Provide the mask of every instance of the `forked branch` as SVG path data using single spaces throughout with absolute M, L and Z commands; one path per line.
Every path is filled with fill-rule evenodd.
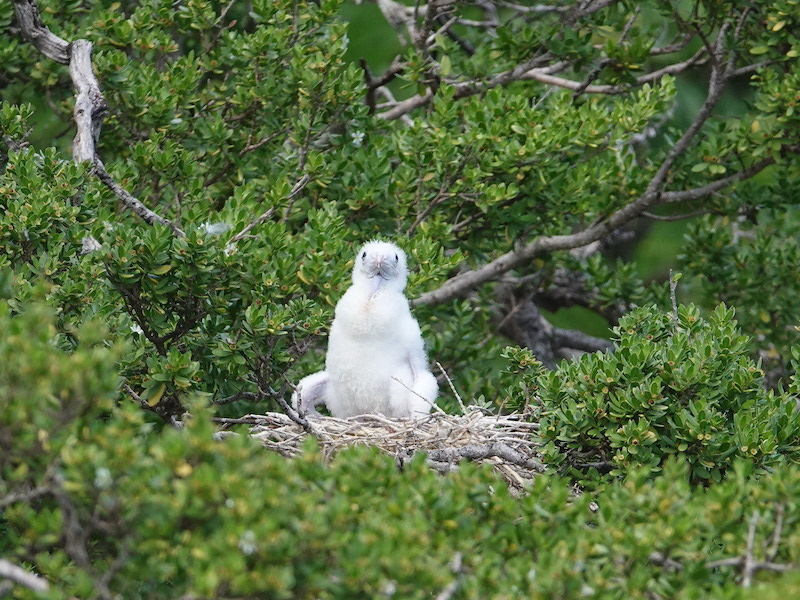
M 91 57 L 92 44 L 87 40 L 79 39 L 70 43 L 54 34 L 44 23 L 35 0 L 13 0 L 16 18 L 24 38 L 37 48 L 44 56 L 61 64 L 67 64 L 76 92 L 74 115 L 77 130 L 73 143 L 73 157 L 76 163 L 89 162 L 93 164 L 93 172 L 114 194 L 124 206 L 136 214 L 149 224 L 160 224 L 168 226 L 177 237 L 185 237 L 184 232 L 169 220 L 158 215 L 118 184 L 106 170 L 97 153 L 96 145 L 99 140 L 102 122 L 108 107 L 92 68 Z
M 511 270 L 533 259 L 552 252 L 582 247 L 600 240 L 658 205 L 699 199 L 714 193 L 738 181 L 750 178 L 776 162 L 772 157 L 763 159 L 732 174 L 700 187 L 687 190 L 667 191 L 670 173 L 678 160 L 695 141 L 699 133 L 715 108 L 729 79 L 734 76 L 733 57 L 724 50 L 724 40 L 728 30 L 728 26 L 723 26 L 708 51 L 712 61 L 712 69 L 706 99 L 692 122 L 672 147 L 652 177 L 645 191 L 633 201 L 602 219 L 577 232 L 559 235 L 543 236 L 521 245 L 476 269 L 464 271 L 447 281 L 439 288 L 423 294 L 411 303 L 415 305 L 433 305 L 443 303 L 463 295 L 485 283 L 495 281 Z

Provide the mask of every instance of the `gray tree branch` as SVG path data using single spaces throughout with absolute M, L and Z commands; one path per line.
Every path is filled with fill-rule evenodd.
M 41 19 L 41 15 L 35 0 L 13 0 L 15 14 L 25 39 L 30 42 L 33 46 L 48 58 L 62 64 L 70 64 L 69 43 L 51 32 Z
M 106 170 L 96 151 L 102 122 L 108 108 L 92 68 L 91 57 L 92 44 L 87 40 L 79 39 L 69 43 L 51 32 L 42 20 L 36 0 L 13 0 L 15 13 L 23 37 L 47 57 L 61 64 L 67 64 L 76 92 L 74 115 L 77 131 L 73 144 L 73 157 L 76 162 L 92 162 L 94 174 L 109 188 L 124 206 L 136 214 L 149 224 L 159 224 L 168 226 L 177 237 L 186 236 L 175 224 L 152 211 L 115 181 Z
M 24 569 L 4 559 L 0 559 L 0 578 L 9 580 L 16 584 L 35 592 L 45 592 L 49 591 L 49 585 L 47 581 L 39 576 Z
M 709 61 L 709 47 L 703 46 L 691 57 L 641 75 L 633 84 L 619 85 L 593 84 L 589 81 L 582 82 L 556 75 L 573 66 L 564 60 L 548 64 L 552 57 L 548 55 L 539 56 L 518 65 L 512 69 L 483 79 L 473 79 L 462 81 L 451 79 L 446 82 L 454 88 L 456 99 L 482 94 L 496 87 L 505 86 L 518 81 L 536 81 L 550 86 L 563 88 L 578 93 L 617 95 L 627 93 L 633 88 L 658 82 L 665 76 L 679 74 Z M 400 33 L 404 27 L 408 30 L 409 36 L 413 39 L 416 31 L 421 37 L 429 24 L 431 13 L 442 8 L 435 2 L 412 8 L 390 0 L 376 0 L 387 21 Z M 520 14 L 531 12 L 542 14 L 549 13 L 562 13 L 567 21 L 574 22 L 613 4 L 616 0 L 601 0 L 586 3 L 578 7 L 553 7 L 549 6 L 525 7 L 509 3 L 504 5 Z M 415 110 L 430 103 L 435 95 L 435 90 L 428 89 L 421 93 L 387 107 L 378 117 L 385 120 L 392 120 L 403 117 Z M 695 35 L 687 34 L 676 44 L 651 49 L 651 55 L 662 55 L 666 53 L 680 51 Z M 466 26 L 485 27 L 483 22 L 466 22 Z M 421 30 L 417 22 L 420 17 L 424 18 Z M 427 49 L 426 43 L 419 43 L 421 51 Z M 496 27 L 498 23 L 490 23 L 491 27 Z
M 77 128 L 77 132 L 73 142 L 73 157 L 76 162 L 92 162 L 97 154 L 95 146 L 99 139 L 102 122 L 108 109 L 107 103 L 100 90 L 98 82 L 92 68 L 91 58 L 92 44 L 86 40 L 80 39 L 69 45 L 70 54 L 69 71 L 74 85 L 77 91 L 74 109 L 74 118 Z
M 185 237 L 184 232 L 180 229 L 171 221 L 160 216 L 145 205 L 126 190 L 108 173 L 99 157 L 95 156 L 93 163 L 95 175 L 109 188 L 124 206 L 139 216 L 147 223 L 151 225 L 156 224 L 164 225 L 170 228 L 177 237 Z
M 19 502 L 27 502 L 35 499 L 52 492 L 53 488 L 50 482 L 24 491 L 10 493 L 0 499 L 0 511 L 7 507 Z
M 576 233 L 539 237 L 526 244 L 522 244 L 479 268 L 462 272 L 444 283 L 440 288 L 426 293 L 411 302 L 415 305 L 433 305 L 443 303 L 460 296 L 485 283 L 499 279 L 502 275 L 532 259 L 554 251 L 577 248 L 600 240 L 644 213 L 654 206 L 660 204 L 699 199 L 722 189 L 737 181 L 750 178 L 775 162 L 773 158 L 766 158 L 735 173 L 698 188 L 676 191 L 665 191 L 670 173 L 677 161 L 690 147 L 717 105 L 727 82 L 734 73 L 732 55 L 725 55 L 724 42 L 728 27 L 723 25 L 709 51 L 713 63 L 706 99 L 692 122 L 670 150 L 653 176 L 643 194 L 607 217 Z

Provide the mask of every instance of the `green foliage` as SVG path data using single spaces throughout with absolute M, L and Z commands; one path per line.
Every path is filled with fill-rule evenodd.
M 453 31 L 473 52 L 440 31 L 433 52 L 397 46 L 406 66 L 392 84 L 403 97 L 435 87 L 435 98 L 406 122 L 370 113 L 362 74 L 347 58 L 352 30 L 340 19 L 341 1 L 258 0 L 248 3 L 150 0 L 136 3 L 42 0 L 42 18 L 63 39 L 89 38 L 96 72 L 109 106 L 97 150 L 115 181 L 187 233 L 182 238 L 123 209 L 86 166 L 72 164 L 64 132 L 72 122 L 74 95 L 67 68 L 44 58 L 18 36 L 11 3 L 0 3 L 0 554 L 49 580 L 52 598 L 125 597 L 432 598 L 453 584 L 464 598 L 561 598 L 746 597 L 731 559 L 744 556 L 754 537 L 766 560 L 795 565 L 800 558 L 797 461 L 800 431 L 795 325 L 800 321 L 796 264 L 798 145 L 797 0 L 760 1 L 746 11 L 736 2 L 615 3 L 566 25 L 561 12 L 540 11 L 505 21 L 493 33 L 456 24 Z M 692 305 L 670 315 L 667 286 L 647 282 L 633 265 L 576 248 L 540 254 L 508 273 L 538 294 L 558 293 L 564 277 L 580 284 L 581 304 L 617 326 L 614 353 L 586 355 L 547 373 L 525 349 L 503 351 L 497 291 L 487 285 L 441 306 L 415 306 L 433 360 L 443 363 L 467 403 L 540 406 L 546 459 L 589 488 L 598 469 L 610 473 L 597 497 L 572 495 L 572 481 L 542 474 L 524 498 L 513 498 L 491 471 L 467 466 L 443 479 L 417 459 L 400 474 L 392 458 L 364 448 L 344 452 L 329 466 L 311 445 L 296 461 L 269 454 L 245 435 L 215 439 L 212 416 L 264 410 L 302 375 L 318 369 L 333 305 L 347 286 L 354 247 L 369 238 L 390 237 L 409 250 L 411 298 L 536 238 L 571 234 L 595 225 L 645 193 L 681 137 L 692 83 L 683 75 L 637 82 L 663 60 L 649 50 L 689 33 L 710 40 L 723 28 L 746 105 L 714 113 L 666 172 L 662 192 L 699 189 L 730 177 L 722 191 L 652 208 L 657 217 L 674 218 L 705 210 L 715 215 L 691 226 L 683 261 L 691 294 L 705 306 L 735 306 L 743 336 L 726 307 L 703 313 Z M 526 79 L 468 94 L 464 86 L 549 62 L 568 64 L 552 73 L 594 86 L 618 86 L 612 95 L 569 90 Z M 757 574 L 764 593 L 796 588 L 792 579 L 772 589 L 768 572 Z M 792 395 L 765 391 L 763 367 L 772 386 L 782 378 Z M 755 179 L 737 175 L 762 161 L 771 163 Z M 699 47 L 699 38 L 675 53 L 687 61 Z M 189 410 L 183 430 L 164 426 Z M 130 398 L 163 417 L 156 424 Z M 455 410 L 455 401 L 445 389 L 440 405 Z M 17 586 L 13 597 L 33 596 Z
M 791 398 L 766 391 L 762 382 L 763 372 L 748 355 L 749 340 L 738 332 L 732 310 L 721 305 L 705 320 L 695 306 L 681 306 L 675 316 L 650 307 L 636 310 L 623 317 L 614 332 L 616 339 L 613 353 L 584 355 L 580 360 L 567 362 L 551 373 L 534 369 L 528 377 L 535 383 L 541 403 L 540 430 L 548 462 L 576 471 L 591 469 L 622 476 L 632 465 L 643 465 L 655 472 L 660 471 L 667 455 L 681 454 L 689 462 L 692 481 L 720 481 L 737 459 L 747 459 L 757 466 L 770 466 L 787 458 L 794 461 L 800 458 L 800 417 Z
M 764 215 L 762 227 L 758 230 L 745 223 L 737 224 L 735 237 L 731 230 L 716 227 L 710 220 L 704 220 L 691 228 L 683 260 L 689 270 L 697 274 L 696 285 L 705 298 L 720 299 L 737 308 L 737 317 L 743 329 L 752 336 L 751 348 L 759 354 L 766 370 L 783 369 L 791 355 L 791 347 L 798 342 L 796 332 L 790 325 L 800 322 L 800 300 L 795 289 L 795 267 L 800 259 L 800 253 L 793 239 L 777 235 L 777 230 L 790 231 L 796 235 L 800 231 L 795 214 Z
M 94 67 L 109 106 L 98 149 L 111 175 L 150 208 L 188 232 L 185 241 L 118 208 L 116 199 L 82 168 L 70 165 L 52 120 L 72 122 L 73 93 L 67 71 L 8 34 L 0 44 L 0 79 L 14 83 L 2 89 L 0 161 L 0 267 L 12 268 L 17 285 L 12 307 L 24 302 L 37 282 L 45 279 L 62 330 L 93 316 L 108 321 L 111 339 L 124 339 L 132 349 L 119 366 L 128 386 L 166 418 L 181 413 L 184 399 L 198 393 L 218 403 L 234 397 L 288 396 L 290 380 L 317 368 L 332 307 L 347 285 L 352 247 L 372 237 L 392 237 L 408 249 L 413 271 L 408 292 L 412 298 L 439 285 L 463 266 L 478 266 L 536 236 L 566 234 L 603 219 L 643 193 L 678 135 L 669 116 L 686 85 L 669 75 L 633 86 L 642 70 L 652 67 L 648 52 L 666 36 L 718 27 L 729 15 L 729 4 L 710 3 L 697 13 L 659 3 L 644 4 L 639 14 L 618 3 L 566 28 L 554 13 L 504 21 L 491 38 L 472 27 L 456 31 L 475 51 L 465 53 L 452 37 L 438 33 L 436 56 L 409 45 L 401 51 L 407 65 L 393 85 L 406 95 L 429 83 L 433 72 L 440 78 L 434 102 L 409 123 L 381 120 L 364 106 L 363 76 L 347 58 L 349 39 L 362 34 L 340 20 L 341 2 L 256 2 L 250 7 L 204 2 L 180 4 L 158 0 L 129 6 L 105 0 L 88 5 L 41 1 L 44 21 L 64 39 L 87 38 L 92 42 Z M 704 138 L 685 150 L 671 176 L 671 186 L 697 187 L 768 156 L 779 160 L 781 168 L 756 182 L 740 182 L 709 203 L 716 212 L 731 214 L 762 207 L 784 208 L 796 169 L 790 156 L 778 150 L 794 139 L 793 2 L 781 0 L 742 17 L 740 28 L 747 58 L 757 60 L 762 45 L 773 62 L 758 70 L 752 85 L 753 107 L 747 114 L 709 121 Z M 464 397 L 495 397 L 512 382 L 501 374 L 503 340 L 498 339 L 495 291 L 485 287 L 471 299 L 416 309 L 434 359 L 444 365 Z M 519 268 L 520 277 L 534 277 L 538 289 L 554 289 L 564 269 L 576 273 L 591 297 L 584 305 L 612 324 L 632 306 L 665 301 L 664 287 L 640 279 L 632 265 L 553 252 Z M 463 97 L 466 77 L 481 81 L 543 56 L 575 63 L 576 77 L 596 85 L 632 86 L 621 94 L 583 94 L 526 81 Z M 781 367 L 788 366 L 788 334 L 794 310 L 775 310 L 770 337 Z M 713 288 L 706 295 L 711 305 L 723 300 L 736 307 L 746 331 L 759 339 L 748 318 L 754 304 L 749 294 Z M 640 142 L 650 127 L 668 121 L 652 145 Z M 13 33 L 11 6 L 0 11 L 0 28 Z M 763 273 L 779 270 L 773 252 L 765 252 Z M 238 242 L 231 239 L 264 214 L 264 219 Z M 239 414 L 254 408 L 239 404 L 221 410 Z M 93 238 L 101 249 L 80 254 Z M 786 280 L 787 300 L 797 286 Z M 56 112 L 45 116 L 44 97 Z
M 119 346 L 108 347 L 104 342 L 106 331 L 99 323 L 87 323 L 70 332 L 69 352 L 61 348 L 65 335 L 58 335 L 52 310 L 39 303 L 27 308 L 12 319 L 9 303 L 3 299 L 0 303 L 0 323 L 3 334 L 0 338 L 0 470 L 0 496 L 8 493 L 13 483 L 35 481 L 44 469 L 52 466 L 53 457 L 59 455 L 64 448 L 80 442 L 76 423 L 86 424 L 109 411 L 120 379 L 114 365 L 124 350 Z
M 159 431 L 129 402 L 109 413 L 120 349 L 98 345 L 99 329 L 91 326 L 75 335 L 81 342 L 72 354 L 53 350 L 54 318 L 37 302 L 12 318 L 6 308 L 0 314 L 0 325 L 10 334 L 0 341 L 2 401 L 0 473 L 1 554 L 7 560 L 26 565 L 51 584 L 48 599 L 99 595 L 157 599 L 177 597 L 369 598 L 383 595 L 427 599 L 454 584 L 462 598 L 576 597 L 592 595 L 603 598 L 696 597 L 743 598 L 731 560 L 745 555 L 753 535 L 758 548 L 774 547 L 769 560 L 792 564 L 800 557 L 797 496 L 800 491 L 800 471 L 783 465 L 756 479 L 750 463 L 736 462 L 726 480 L 704 491 L 688 484 L 691 467 L 685 460 L 668 460 L 655 478 L 647 468 L 632 468 L 625 479 L 608 485 L 599 497 L 573 495 L 571 483 L 552 474 L 539 475 L 524 498 L 515 498 L 491 470 L 467 465 L 445 478 L 432 472 L 419 457 L 398 472 L 394 458 L 365 447 L 346 450 L 327 465 L 312 444 L 293 460 L 265 451 L 251 437 L 239 434 L 215 440 L 215 428 L 201 402 L 189 401 L 193 415 L 182 428 Z M 783 535 L 775 542 L 776 519 L 782 519 Z M 35 597 L 18 586 L 14 598 Z M 769 575 L 756 579 L 768 591 Z M 24 417 L 29 427 L 12 426 Z

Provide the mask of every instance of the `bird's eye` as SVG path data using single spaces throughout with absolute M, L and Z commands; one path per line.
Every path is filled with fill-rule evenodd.
M 399 257 L 396 253 L 395 258 L 396 262 L 399 262 Z
M 365 260 L 367 255 L 366 251 L 364 251 L 361 256 L 362 260 Z

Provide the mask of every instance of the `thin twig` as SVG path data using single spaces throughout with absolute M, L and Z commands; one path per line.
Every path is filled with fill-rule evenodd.
M 29 501 L 52 492 L 52 484 L 46 483 L 24 491 L 10 493 L 1 498 L 0 499 L 0 511 L 7 507 L 20 502 L 29 502 Z
M 452 393 L 455 397 L 462 412 L 462 414 L 466 414 L 467 410 L 460 395 L 457 391 L 451 379 L 441 363 L 437 361 L 435 364 L 437 365 L 448 384 Z
M 230 239 L 229 244 L 235 243 L 239 241 L 244 237 L 255 227 L 271 217 L 276 211 L 276 206 L 271 207 Z M 311 180 L 311 178 L 308 174 L 304 174 L 294 185 L 288 194 L 285 199 L 290 200 L 302 191 Z
M 670 288 L 670 295 L 672 310 L 672 317 L 674 326 L 677 327 L 679 320 L 679 316 L 677 298 L 677 286 L 679 278 L 674 276 L 671 268 L 669 272 Z
M 645 211 L 640 215 L 654 221 L 665 222 L 670 222 L 683 221 L 708 214 L 712 211 L 704 209 L 700 209 L 692 212 L 673 215 L 660 215 Z
M 394 376 L 391 378 L 398 383 L 415 396 L 419 398 L 429 405 L 431 410 L 442 413 L 444 412 L 435 402 L 428 399 L 423 396 L 400 379 Z M 416 418 L 416 415 L 411 415 L 411 418 Z
M 215 405 L 226 405 L 241 400 L 247 400 L 251 402 L 258 402 L 262 399 L 260 395 L 253 392 L 238 391 L 232 395 L 222 398 L 212 399 L 211 403 Z
M 274 398 L 283 411 L 291 420 L 299 425 L 310 435 L 314 435 L 314 430 L 306 418 L 293 408 L 279 395 L 275 395 Z
M 773 561 L 777 555 L 784 522 L 785 503 L 780 503 L 777 508 L 776 513 L 776 523 L 770 547 L 766 554 L 767 561 Z
M 94 171 L 97 176 L 114 194 L 123 205 L 141 218 L 150 225 L 159 224 L 167 226 L 177 237 L 186 238 L 185 233 L 176 225 L 171 221 L 162 217 L 147 207 L 115 181 L 112 176 L 108 173 L 99 157 L 95 157 L 94 162 Z
M 149 409 L 153 408 L 138 394 L 134 391 L 130 385 L 124 384 L 122 387 L 131 398 L 138 403 L 142 408 Z
M 754 511 L 750 519 L 749 523 L 743 572 L 742 587 L 747 588 L 751 587 L 754 573 L 756 569 L 756 562 L 754 556 L 755 537 L 759 516 L 758 512 Z

